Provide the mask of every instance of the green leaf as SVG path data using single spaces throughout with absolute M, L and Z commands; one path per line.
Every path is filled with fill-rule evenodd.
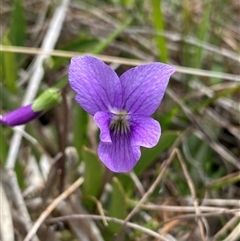
M 88 114 L 75 102 L 74 101 L 73 110 L 74 108 L 73 131 L 74 135 L 73 138 L 73 144 L 74 146 L 78 152 L 79 157 L 80 161 L 82 157 L 82 152 L 84 144 L 85 145 L 87 145 L 88 141 L 87 134 L 88 116 Z
M 134 169 L 136 174 L 139 175 L 148 167 L 149 167 L 162 152 L 169 149 L 172 146 L 176 139 L 179 135 L 177 132 L 169 131 L 164 131 L 166 132 L 162 133 L 159 143 L 154 147 L 149 149 L 146 148 L 142 149 L 142 153 L 141 157 L 139 161 Z
M 212 5 L 211 1 L 207 1 L 209 2 L 205 4 L 208 5 L 204 8 L 205 10 L 203 11 L 204 15 L 198 31 L 198 40 L 203 41 L 205 41 L 207 37 L 208 29 L 210 21 L 211 5 Z M 199 46 L 200 47 L 195 47 L 195 52 L 194 59 L 196 61 L 192 61 L 196 64 L 192 67 L 199 68 L 201 67 L 202 57 L 203 48 Z
M 104 171 L 104 167 L 102 163 L 95 152 L 91 150 L 86 147 L 83 147 L 82 152 L 83 159 L 85 164 L 84 178 L 83 189 L 83 194 L 93 196 L 97 198 L 99 194 L 99 192 L 102 186 L 103 180 Z M 93 203 L 88 201 L 87 205 L 90 210 L 93 206 Z
M 19 103 L 18 104 L 16 100 L 12 98 L 11 94 L 0 82 L 0 88 L 1 98 L 0 96 L 1 104 L 1 108 L 4 109 L 9 110 L 13 110 L 18 107 Z
M 7 158 L 8 149 L 9 147 L 6 135 L 5 135 L 3 126 L 0 126 L 0 167 L 3 166 L 4 166 L 6 158 Z
M 14 3 L 13 10 L 11 14 L 11 22 L 10 29 L 8 37 L 12 44 L 18 46 L 24 46 L 25 44 L 26 32 L 25 34 L 26 24 L 25 15 L 22 1 L 20 0 L 15 0 Z
M 130 196 L 131 196 L 133 191 L 134 191 L 134 185 L 135 185 L 132 179 L 128 174 L 127 176 L 124 172 L 124 174 L 115 174 L 121 183 L 125 191 L 125 195 Z
M 16 92 L 16 88 L 17 70 L 16 63 L 15 54 L 10 52 L 4 52 L 2 53 L 3 59 L 3 65 L 4 73 L 5 85 L 8 91 L 13 92 L 13 93 Z M 7 37 L 5 36 L 3 39 L 3 45 L 11 46 L 11 43 Z
M 119 180 L 115 177 L 113 177 L 112 188 L 113 188 L 112 191 L 111 201 L 109 209 L 109 216 L 121 219 L 123 219 L 126 217 L 127 211 L 126 209 L 127 207 L 124 190 Z M 113 233 L 114 233 L 119 229 L 120 225 L 115 223 L 109 223 L 109 230 Z
M 155 28 L 156 31 L 164 31 L 165 27 L 164 26 L 164 21 L 163 14 L 161 10 L 161 0 L 153 0 L 153 24 Z M 163 36 L 156 36 L 157 48 L 158 46 L 159 51 L 159 55 L 160 61 L 167 63 L 168 61 L 168 52 L 165 37 Z

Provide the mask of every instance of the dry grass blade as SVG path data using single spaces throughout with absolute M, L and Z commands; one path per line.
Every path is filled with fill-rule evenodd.
M 44 51 L 38 48 L 30 48 L 14 46 L 8 46 L 0 45 L 0 47 L 1 51 L 8 52 L 22 53 L 26 54 L 37 55 L 41 54 L 61 57 L 70 58 L 74 56 L 80 56 L 86 54 L 86 53 L 77 52 L 71 51 L 56 50 L 48 51 Z M 187 74 L 201 76 L 216 78 L 240 82 L 240 76 L 238 75 L 223 73 L 205 70 L 179 66 L 175 65 L 173 65 L 177 72 Z M 121 57 L 110 56 L 104 55 L 97 55 L 95 54 L 93 55 L 108 63 L 118 63 L 124 65 L 133 66 L 137 66 L 143 64 L 148 63 L 147 61 L 143 61 L 134 59 L 130 59 Z
M 167 239 L 161 235 L 147 228 L 141 226 L 134 223 L 129 222 L 125 222 L 125 220 L 123 220 L 112 217 L 105 216 L 105 219 L 110 222 L 113 222 L 121 224 L 126 226 L 140 231 L 151 236 L 156 238 L 160 241 L 169 241 L 171 240 Z M 52 218 L 46 221 L 49 223 L 64 221 L 70 219 L 90 219 L 99 220 L 103 220 L 103 217 L 98 215 L 78 214 L 80 215 L 72 215 L 61 217 L 56 218 Z
M 200 211 L 197 199 L 196 192 L 193 182 L 189 174 L 186 166 L 180 153 L 178 149 L 176 151 L 178 158 L 178 159 L 180 163 L 185 177 L 190 190 L 192 196 L 193 202 L 195 209 L 196 215 L 200 215 L 201 213 L 201 211 Z M 201 220 L 197 220 L 201 236 L 201 239 L 204 241 L 206 241 L 206 239 L 204 235 L 204 231 L 203 222 Z
M 102 217 L 103 223 L 105 226 L 108 226 L 107 220 L 105 218 L 104 210 L 102 205 L 100 201 L 99 200 L 98 201 L 96 197 L 92 196 L 86 196 L 89 198 L 94 202 L 95 202 L 97 209 L 101 217 Z
M 224 228 L 220 229 L 215 235 L 214 234 L 213 241 L 215 241 L 219 240 L 220 237 L 226 233 L 229 229 L 234 229 L 232 228 L 239 220 L 239 216 L 235 216 L 227 222 L 223 227 Z
M 237 224 L 237 225 L 232 231 L 223 241 L 238 241 L 240 237 L 240 231 L 239 233 L 240 229 L 240 223 Z
M 0 240 L 5 241 L 14 241 L 14 230 L 12 220 L 12 218 L 10 206 L 6 195 L 2 184 L 2 180 L 0 178 L 0 195 L 1 203 L 0 201 L 1 206 L 0 211 Z
M 216 212 L 204 213 L 198 214 L 200 215 L 194 214 L 187 214 L 176 216 L 167 220 L 162 223 L 163 226 L 165 224 L 171 222 L 175 220 L 192 219 L 194 219 L 204 217 L 210 217 L 219 216 L 227 213 L 225 212 L 223 212 L 219 211 L 221 212 Z M 239 219 L 240 215 L 236 215 L 236 216 L 233 217 Z
M 30 230 L 24 240 L 25 241 L 30 241 L 31 239 L 35 234 L 42 223 L 47 217 L 56 207 L 61 201 L 65 199 L 73 192 L 83 183 L 84 179 L 81 177 L 70 186 L 60 195 L 55 199 L 53 201 L 44 211 L 39 217 Z
M 190 213 L 195 212 L 195 207 L 187 206 L 179 206 L 165 205 L 147 204 L 142 204 L 141 203 L 140 208 L 147 210 L 153 210 L 158 211 L 160 210 L 172 212 L 183 212 Z M 213 214 L 217 212 L 221 214 L 225 214 L 240 215 L 240 209 L 234 209 L 224 208 L 205 206 L 198 206 L 199 210 L 203 213 L 213 213 Z M 134 206 L 138 203 L 136 202 L 128 201 Z
M 9 185 L 11 187 L 11 191 L 14 198 L 15 199 L 13 199 L 20 215 L 21 216 L 23 221 L 23 225 L 26 231 L 30 230 L 32 223 L 31 218 L 26 207 L 25 201 L 24 200 L 20 189 L 15 171 L 11 170 L 7 170 L 7 173 Z M 37 236 L 33 236 L 33 241 L 37 241 L 39 240 Z

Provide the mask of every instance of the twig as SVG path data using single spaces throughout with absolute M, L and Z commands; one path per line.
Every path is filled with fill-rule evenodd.
M 44 51 L 38 48 L 21 47 L 15 46 L 8 46 L 0 45 L 0 50 L 4 52 L 11 52 L 29 54 L 33 55 L 42 54 L 54 56 L 70 58 L 74 56 L 79 56 L 87 54 L 85 53 L 77 52 L 73 51 L 53 50 L 46 50 Z M 238 75 L 231 74 L 205 70 L 186 67 L 175 65 L 172 66 L 176 69 L 176 72 L 187 74 L 212 78 L 216 78 L 234 81 L 240 82 L 240 76 Z M 95 54 L 93 55 L 108 63 L 118 63 L 124 65 L 133 66 L 137 66 L 142 64 L 149 63 L 148 62 L 135 59 L 131 59 L 119 57 L 103 55 L 97 55 Z
M 134 223 L 129 222 L 125 222 L 125 220 L 123 220 L 112 217 L 105 216 L 104 218 L 108 221 L 117 223 L 128 226 L 129 227 L 138 230 L 151 236 L 157 238 L 161 241 L 169 241 L 171 240 L 167 239 L 161 235 L 147 228 L 141 226 Z M 64 221 L 70 219 L 88 219 L 103 220 L 103 217 L 98 215 L 79 214 L 77 215 L 71 215 L 55 218 L 48 219 L 46 222 L 48 223 L 59 222 Z
M 70 186 L 60 195 L 54 200 L 52 202 L 42 213 L 36 221 L 28 233 L 24 240 L 25 241 L 30 241 L 31 239 L 35 234 L 42 223 L 47 217 L 56 207 L 59 203 L 65 199 L 73 192 L 83 183 L 84 179 L 81 177 Z

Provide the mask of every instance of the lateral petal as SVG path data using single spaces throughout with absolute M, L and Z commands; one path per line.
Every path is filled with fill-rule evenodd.
M 148 116 L 152 115 L 156 110 L 161 102 L 168 84 L 169 79 L 171 75 L 175 72 L 174 68 L 166 64 L 155 62 L 154 63 L 146 64 L 135 67 L 130 69 L 124 73 L 120 76 L 120 80 L 122 84 L 123 100 L 123 104 L 122 109 L 126 110 L 130 113 L 141 115 Z
M 100 130 L 100 140 L 105 143 L 112 143 L 111 136 L 110 137 L 110 132 L 109 128 L 111 119 L 111 115 L 110 113 L 102 112 L 97 112 L 94 116 L 94 120 L 99 128 Z
M 161 128 L 159 122 L 150 117 L 138 116 L 133 116 L 131 119 L 131 145 L 133 146 L 138 145 L 136 146 L 141 146 L 149 148 L 154 147 L 158 142 L 160 138 L 161 134 Z
M 106 111 L 110 108 L 118 108 L 121 106 L 122 98 L 122 91 L 121 84 L 117 75 L 111 68 L 102 61 L 92 56 L 85 55 L 81 57 L 73 57 L 70 64 L 69 69 L 69 83 L 71 87 L 77 94 L 75 98 L 78 104 L 89 113 L 93 115 L 98 111 Z

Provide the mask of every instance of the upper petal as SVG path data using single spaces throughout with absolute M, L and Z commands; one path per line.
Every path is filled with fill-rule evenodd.
M 125 109 L 131 113 L 135 113 L 139 115 L 150 116 L 155 112 L 159 105 L 164 95 L 170 76 L 175 72 L 174 68 L 168 65 L 160 63 L 153 63 L 142 65 L 130 69 L 123 74 L 120 79 L 122 85 L 123 99 L 123 104 L 122 108 Z
M 141 154 L 139 146 L 131 146 L 130 140 L 129 136 L 125 135 L 114 135 L 116 136 L 112 136 L 112 143 L 106 143 L 100 142 L 98 149 L 98 154 L 100 159 L 111 171 L 120 173 L 123 172 L 128 172 L 133 169 L 139 159 Z
M 99 128 L 100 130 L 100 139 L 101 141 L 106 143 L 110 143 L 112 142 L 110 134 L 110 130 L 109 129 L 111 118 L 111 114 L 106 112 L 97 112 L 94 116 L 94 120 Z
M 159 122 L 150 117 L 137 116 L 133 116 L 132 118 L 131 116 L 131 145 L 133 146 L 137 145 L 138 146 L 143 146 L 149 148 L 153 147 L 154 146 L 158 143 L 161 133 L 161 128 Z
M 84 109 L 88 112 L 93 115 L 98 111 L 107 111 L 111 107 L 119 108 L 121 106 L 122 98 L 122 91 L 121 84 L 117 75 L 110 67 L 100 60 L 94 57 L 88 55 L 80 57 L 73 57 L 70 64 L 69 69 L 69 83 L 72 89 L 77 93 L 76 98 L 77 103 Z

